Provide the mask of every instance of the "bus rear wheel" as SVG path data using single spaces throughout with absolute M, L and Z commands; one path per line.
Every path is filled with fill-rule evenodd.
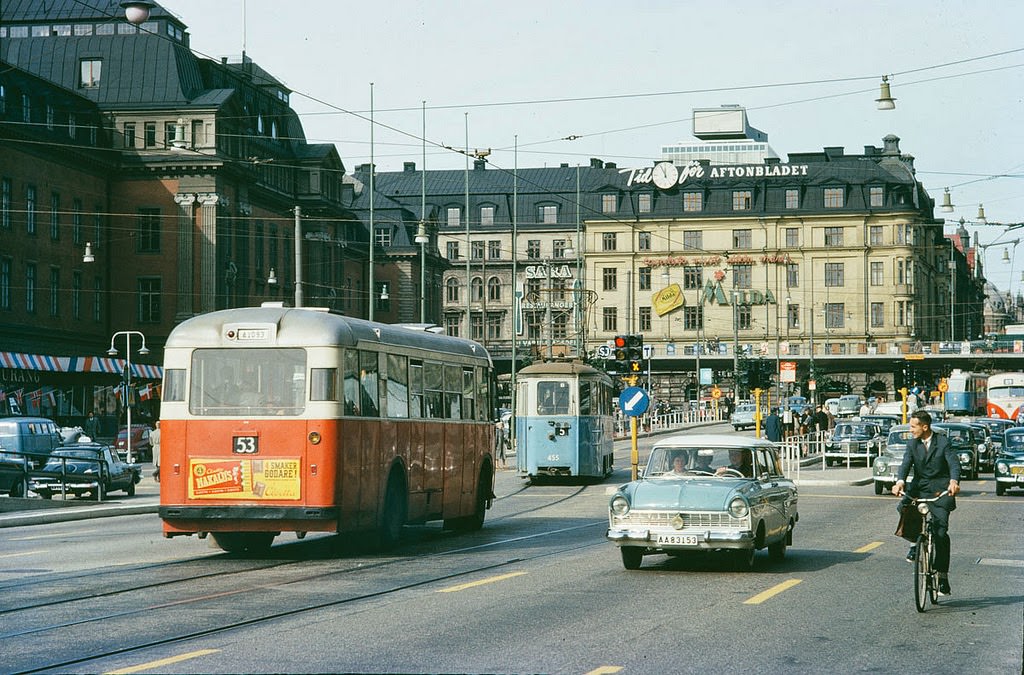
M 218 547 L 227 552 L 236 553 L 261 553 L 269 550 L 276 535 L 271 532 L 215 532 L 211 535 Z
M 406 519 L 406 506 L 404 492 L 400 479 L 393 474 L 386 488 L 384 504 L 379 525 L 377 529 L 377 537 L 379 548 L 386 550 L 391 549 L 397 545 Z
M 444 528 L 448 530 L 465 531 L 475 531 L 481 529 L 483 525 L 490 495 L 491 475 L 485 469 L 481 474 L 478 481 L 473 514 L 463 517 L 444 520 Z

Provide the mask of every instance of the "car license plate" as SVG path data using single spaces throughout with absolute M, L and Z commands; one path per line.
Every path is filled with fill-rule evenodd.
M 656 543 L 660 545 L 671 545 L 694 546 L 698 546 L 698 537 L 694 535 L 662 534 L 657 535 Z
M 1011 466 L 1010 469 L 1010 473 L 1014 475 L 1018 475 L 1024 474 L 1024 467 L 1020 466 Z

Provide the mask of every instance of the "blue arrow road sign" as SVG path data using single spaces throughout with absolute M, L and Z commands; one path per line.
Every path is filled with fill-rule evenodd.
M 650 398 L 648 393 L 643 389 L 639 387 L 629 387 L 621 393 L 619 400 L 620 408 L 626 416 L 640 416 L 646 412 L 650 403 Z

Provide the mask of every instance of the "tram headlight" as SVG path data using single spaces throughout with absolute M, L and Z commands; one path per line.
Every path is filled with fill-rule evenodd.
M 746 502 L 741 498 L 738 497 L 733 499 L 729 506 L 730 515 L 736 518 L 745 518 L 749 513 L 749 508 Z
M 611 500 L 610 507 L 612 513 L 617 516 L 625 516 L 629 511 L 629 502 L 625 497 L 618 495 Z
M 311 445 L 316 445 L 320 444 L 322 438 L 320 433 L 316 431 L 311 431 L 308 435 L 308 439 Z

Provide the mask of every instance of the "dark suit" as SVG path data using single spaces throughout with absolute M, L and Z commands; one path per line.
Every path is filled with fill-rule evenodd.
M 780 442 L 782 438 L 782 425 L 781 420 L 777 414 L 773 412 L 765 419 L 765 437 L 769 440 L 775 442 Z
M 959 461 L 946 435 L 932 432 L 929 450 L 926 454 L 923 441 L 914 438 L 909 441 L 897 478 L 905 482 L 912 467 L 914 472 L 914 480 L 907 493 L 912 497 L 930 498 L 947 489 L 951 479 L 960 481 Z M 956 508 L 955 497 L 948 495 L 929 505 L 935 524 L 936 557 L 935 562 L 936 570 L 943 573 L 948 572 L 949 564 L 950 542 L 948 531 L 949 513 Z

